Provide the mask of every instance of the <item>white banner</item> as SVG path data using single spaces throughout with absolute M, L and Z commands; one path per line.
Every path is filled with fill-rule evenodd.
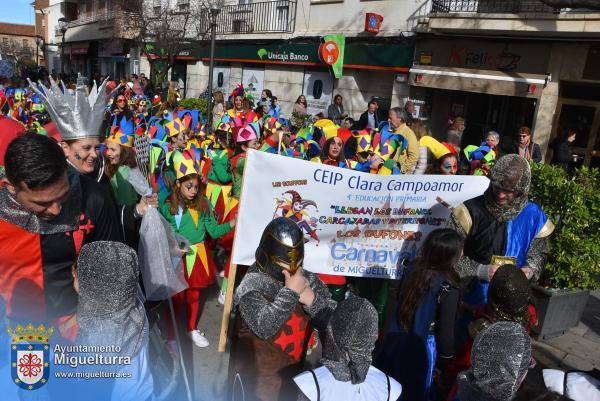
M 405 259 L 412 260 L 427 234 L 434 229 L 443 227 L 453 207 L 484 192 L 490 183 L 486 177 L 427 175 L 399 175 L 381 176 L 255 151 L 248 151 L 234 246 L 234 263 L 248 265 L 254 262 L 254 256 L 264 227 L 274 218 L 284 216 L 296 221 L 305 234 L 305 249 L 304 268 L 312 272 L 338 275 L 389 278 L 401 278 L 397 266 Z

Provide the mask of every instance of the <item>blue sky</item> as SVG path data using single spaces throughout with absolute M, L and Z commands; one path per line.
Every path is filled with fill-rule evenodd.
M 0 21 L 3 22 L 27 24 L 35 24 L 33 9 L 31 5 L 32 0 L 3 0 L 0 2 L 7 4 L 3 4 L 2 11 L 0 14 Z

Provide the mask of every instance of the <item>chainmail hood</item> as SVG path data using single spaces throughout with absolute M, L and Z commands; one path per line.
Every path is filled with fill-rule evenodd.
M 128 355 L 135 356 L 144 342 L 144 334 L 148 329 L 143 305 L 138 290 L 138 280 L 139 272 L 137 256 L 133 249 L 121 243 L 109 241 L 98 241 L 83 246 L 77 260 L 79 284 L 79 301 L 77 317 L 80 329 L 77 341 L 83 345 L 112 345 L 121 347 L 123 356 Z
M 462 401 L 509 401 L 514 397 L 528 370 L 531 357 L 531 344 L 529 336 L 526 331 L 520 324 L 512 322 L 497 322 L 481 332 L 474 341 L 471 356 L 472 363 L 470 370 L 461 372 L 458 377 L 458 398 Z
M 350 381 L 354 384 L 362 383 L 365 379 L 372 361 L 372 353 L 378 333 L 378 316 L 374 307 L 365 298 L 352 297 L 337 304 L 328 329 L 330 336 L 330 341 L 324 342 L 323 358 L 321 362 L 326 366 L 338 381 Z
M 68 167 L 68 174 L 70 188 L 68 196 L 62 207 L 60 214 L 55 218 L 51 220 L 44 220 L 39 218 L 33 213 L 29 211 L 19 204 L 15 198 L 11 195 L 6 186 L 0 186 L 0 219 L 32 233 L 41 234 L 45 235 L 50 234 L 63 233 L 77 229 L 82 205 L 82 192 L 79 174 L 75 169 Z
M 487 310 L 496 320 L 511 321 L 527 326 L 530 318 L 528 311 L 530 285 L 528 280 L 524 273 L 519 269 L 512 265 L 502 265 L 496 272 L 490 282 L 488 293 L 488 301 Z
M 511 154 L 501 157 L 490 171 L 489 177 L 491 184 L 485 192 L 485 200 L 486 208 L 493 214 L 495 218 L 502 222 L 508 221 L 513 219 L 521 212 L 528 202 L 528 197 L 531 180 L 531 171 L 528 162 L 520 156 Z M 506 190 L 516 192 L 515 200 L 507 205 L 501 206 L 496 203 L 493 190 L 493 186 Z

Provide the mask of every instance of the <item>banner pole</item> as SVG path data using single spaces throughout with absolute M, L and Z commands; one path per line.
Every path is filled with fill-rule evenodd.
M 237 270 L 237 264 L 232 263 L 229 270 L 226 294 L 219 340 L 218 352 L 223 353 L 226 349 L 229 325 L 233 303 L 233 295 Z M 235 217 L 239 220 L 242 210 L 242 202 L 243 186 L 246 176 L 247 168 L 244 168 L 244 172 L 242 178 L 238 211 L 238 215 Z M 234 255 L 239 231 L 236 222 L 231 259 L 234 260 Z M 248 159 L 249 155 L 256 150 L 250 150 L 247 154 L 246 158 Z M 246 159 L 246 164 L 249 162 Z

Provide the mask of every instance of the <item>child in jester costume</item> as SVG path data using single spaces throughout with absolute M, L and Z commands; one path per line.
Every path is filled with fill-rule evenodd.
M 187 150 L 182 153 L 176 152 L 173 157 L 173 165 L 176 176 L 176 180 L 172 193 L 166 202 L 160 204 L 160 212 L 171 225 L 174 231 L 189 240 L 191 247 L 183 257 L 185 269 L 185 275 L 189 288 L 174 296 L 175 313 L 177 314 L 183 304 L 187 308 L 187 327 L 188 335 L 197 347 L 205 347 L 209 345 L 208 340 L 196 328 L 200 310 L 200 291 L 212 283 L 215 277 L 215 267 L 210 251 L 205 244 L 207 232 L 212 238 L 218 238 L 230 232 L 235 225 L 235 219 L 223 224 L 218 224 L 214 216 L 213 207 L 204 195 L 204 189 L 199 174 L 199 164 L 192 151 Z
M 254 122 L 242 128 L 237 130 L 235 138 L 236 139 L 235 154 L 231 161 L 233 181 L 232 194 L 229 206 L 229 215 L 236 215 L 238 210 L 241 191 L 243 173 L 245 165 L 247 152 L 250 149 L 257 149 L 258 145 L 258 137 L 260 130 L 258 123 Z M 227 285 L 229 270 L 231 263 L 231 252 L 229 252 L 229 256 L 225 264 L 224 274 L 224 278 L 218 300 L 221 304 L 225 304 L 225 297 Z M 231 237 L 233 241 L 234 231 L 232 231 L 224 237 Z M 228 251 L 232 250 L 229 247 Z

